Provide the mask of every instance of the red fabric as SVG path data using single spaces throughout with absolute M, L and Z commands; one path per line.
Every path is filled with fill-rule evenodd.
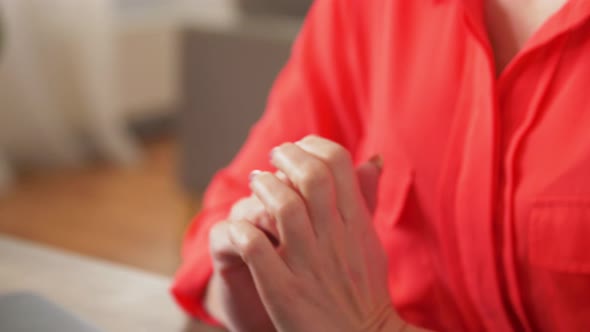
M 269 169 L 268 153 L 272 147 L 314 133 L 339 142 L 349 149 L 358 163 L 378 153 L 385 158 L 375 223 L 390 258 L 390 285 L 392 298 L 399 313 L 411 323 L 438 331 L 583 331 L 590 327 L 590 208 L 590 0 L 572 0 L 546 22 L 498 78 L 495 74 L 493 57 L 483 22 L 481 0 L 319 0 L 314 6 L 293 49 L 292 57 L 273 88 L 265 115 L 255 127 L 237 158 L 215 177 L 207 193 L 204 208 L 186 236 L 183 265 L 177 275 L 172 291 L 186 310 L 201 319 L 209 319 L 201 303 L 212 265 L 208 256 L 207 232 L 211 225 L 224 217 L 233 201 L 248 194 L 247 177 L 252 169 Z

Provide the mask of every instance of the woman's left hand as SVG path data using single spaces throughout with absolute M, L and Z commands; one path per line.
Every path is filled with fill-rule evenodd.
M 280 244 L 276 249 L 262 231 L 246 221 L 233 222 L 230 229 L 232 240 L 252 273 L 259 294 L 276 328 L 280 331 L 380 331 L 386 326 L 403 326 L 391 305 L 387 283 L 387 259 L 373 226 L 371 213 L 363 197 L 366 188 L 361 188 L 349 153 L 336 143 L 314 136 L 310 136 L 294 144 L 288 143 L 274 149 L 271 155 L 271 163 L 290 180 L 286 182 L 270 172 L 253 172 L 250 185 L 253 192 L 276 221 Z

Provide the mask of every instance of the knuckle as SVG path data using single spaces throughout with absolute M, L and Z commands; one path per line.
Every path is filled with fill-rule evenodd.
M 292 148 L 294 144 L 289 142 L 288 142 L 280 145 L 273 150 L 275 154 L 276 153 L 288 153 L 289 149 L 291 149 Z
M 295 219 L 303 210 L 303 205 L 300 199 L 294 195 L 290 194 L 280 201 L 276 208 L 275 214 L 279 220 L 284 220 Z
M 322 147 L 323 153 L 323 158 L 326 163 L 333 164 L 352 163 L 352 156 L 348 150 L 338 143 L 315 135 L 309 135 L 304 138 L 301 142 L 311 145 L 317 145 Z
M 227 223 L 226 221 L 222 221 L 213 225 L 210 229 L 208 233 L 209 241 L 209 246 L 210 250 L 215 250 L 215 248 L 217 248 L 219 243 L 223 243 L 225 238 L 229 236 L 227 232 Z
M 245 216 L 248 212 L 254 205 L 253 199 L 252 195 L 247 197 L 243 198 L 234 203 L 231 208 L 229 213 L 230 219 L 240 219 Z
M 239 200 L 234 204 L 232 206 L 229 213 L 230 219 L 234 219 L 238 218 L 242 215 L 246 205 L 248 202 L 248 198 L 244 198 Z
M 224 222 L 218 222 L 213 225 L 209 231 L 209 238 L 212 239 L 219 237 L 224 230 Z
M 263 217 L 265 211 L 262 203 L 252 196 L 242 199 L 232 206 L 229 216 L 230 216 L 230 220 L 243 220 L 251 222 Z
M 256 233 L 249 236 L 247 241 L 242 244 L 241 253 L 242 251 L 242 257 L 244 261 L 249 262 L 257 258 L 261 254 L 262 254 L 265 248 L 264 243 L 265 240 L 263 234 Z
M 328 169 L 323 163 L 319 162 L 308 162 L 302 167 L 300 175 L 300 184 L 303 190 L 313 190 L 324 187 L 330 185 L 331 177 L 330 173 Z
M 313 134 L 312 134 L 305 136 L 302 140 L 301 138 L 301 142 L 306 143 L 315 143 L 321 140 L 323 140 L 320 136 Z
M 350 152 L 339 145 L 334 143 L 328 150 L 326 153 L 326 162 L 331 165 L 336 166 L 345 165 L 352 162 L 352 160 Z

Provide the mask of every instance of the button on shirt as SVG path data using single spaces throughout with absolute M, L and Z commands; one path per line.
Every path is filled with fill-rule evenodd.
M 336 141 L 351 151 L 358 164 L 379 153 L 385 159 L 374 222 L 389 257 L 389 278 L 392 301 L 402 318 L 415 325 L 439 331 L 582 331 L 590 328 L 590 0 L 571 0 L 536 32 L 498 78 L 495 74 L 494 60 L 483 19 L 482 0 L 318 0 L 313 7 L 294 46 L 292 56 L 273 87 L 264 117 L 256 124 L 237 158 L 214 178 L 206 194 L 203 208 L 187 233 L 183 250 L 183 264 L 177 274 L 172 291 L 179 303 L 192 315 L 213 323 L 203 306 L 203 295 L 212 269 L 208 249 L 208 231 L 212 224 L 225 218 L 235 200 L 249 195 L 247 176 L 252 169 L 271 170 L 267 155 L 273 147 L 314 133 Z

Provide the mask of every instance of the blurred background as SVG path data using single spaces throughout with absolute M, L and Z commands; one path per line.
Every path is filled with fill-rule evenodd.
M 288 56 L 291 45 L 311 0 L 0 0 L 0 224 L 0 233 L 45 244 L 171 276 L 179 263 L 179 250 L 183 233 L 192 217 L 199 209 L 201 194 L 215 171 L 229 162 L 245 138 L 250 126 L 262 113 L 269 88 Z

